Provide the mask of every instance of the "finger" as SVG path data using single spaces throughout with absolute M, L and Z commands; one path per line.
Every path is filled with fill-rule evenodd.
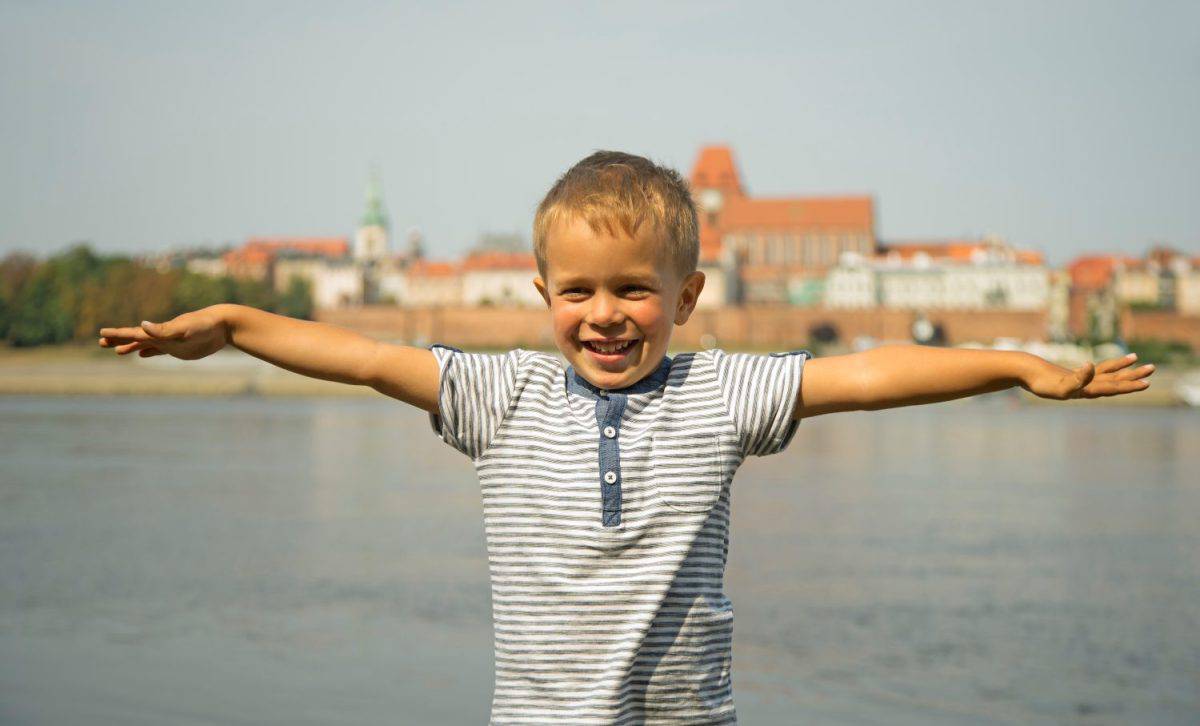
M 1124 356 L 1105 360 L 1096 364 L 1096 372 L 1100 374 L 1112 372 L 1119 370 L 1133 364 L 1138 359 L 1134 352 Z
M 111 336 L 124 337 L 130 337 L 143 331 L 139 326 L 132 326 L 130 327 L 108 327 L 99 329 L 100 335 L 107 337 Z
M 1157 368 L 1152 364 L 1147 364 L 1136 368 L 1131 368 L 1123 370 L 1113 375 L 1115 379 L 1123 381 L 1135 381 L 1146 377 L 1152 374 Z
M 126 355 L 129 353 L 152 347 L 147 341 L 136 341 L 118 346 L 114 349 L 119 355 Z
M 1116 381 L 1135 381 L 1146 377 L 1152 374 L 1156 369 L 1153 363 L 1133 368 L 1125 368 L 1113 373 L 1106 374 L 1106 376 Z M 1097 376 L 1097 380 L 1101 378 L 1101 376 Z
M 100 335 L 110 341 L 117 340 L 121 342 L 125 342 L 142 339 L 147 339 L 148 335 L 141 328 L 135 327 L 125 327 L 123 328 L 104 328 L 100 329 Z
M 100 338 L 100 346 L 103 347 L 114 348 L 118 346 L 135 342 L 139 342 L 139 339 L 132 338 L 112 337 Z
M 1150 382 L 1143 380 L 1111 380 L 1106 382 L 1089 386 L 1085 393 L 1084 397 L 1090 398 L 1105 397 L 1130 393 L 1144 390 L 1149 387 Z
M 103 337 L 98 340 L 101 347 L 115 347 L 119 345 L 140 341 L 148 340 L 150 338 L 146 334 L 142 333 L 140 337 L 127 337 L 113 336 Z
M 145 348 L 138 351 L 138 355 L 143 358 L 153 357 L 159 355 L 164 355 L 163 351 L 156 348 Z

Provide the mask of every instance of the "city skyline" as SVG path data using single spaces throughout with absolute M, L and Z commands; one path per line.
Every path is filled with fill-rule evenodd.
M 486 6 L 437 10 L 358 5 L 335 15 L 285 4 L 191 6 L 121 5 L 54 6 L 7 4 L 0 11 L 0 91 L 10 111 L 0 121 L 7 142 L 0 170 L 0 255 L 18 249 L 45 255 L 82 240 L 103 251 L 136 253 L 231 243 L 262 235 L 350 235 L 363 211 L 363 189 L 373 165 L 378 167 L 395 245 L 410 226 L 423 231 L 431 258 L 458 257 L 488 231 L 528 233 L 534 207 L 559 173 L 595 148 L 617 148 L 649 156 L 687 174 L 701 145 L 716 142 L 732 145 L 751 192 L 761 196 L 863 194 L 876 200 L 878 240 L 976 238 L 992 233 L 1019 247 L 1041 250 L 1054 268 L 1090 252 L 1140 256 L 1157 243 L 1196 253 L 1200 156 L 1191 131 L 1200 126 L 1200 96 L 1195 87 L 1200 9 L 1185 3 L 974 6 L 858 4 L 845 7 L 759 5 L 741 14 L 720 4 L 652 7 L 634 12 L 632 5 L 567 11 L 547 4 L 514 12 Z

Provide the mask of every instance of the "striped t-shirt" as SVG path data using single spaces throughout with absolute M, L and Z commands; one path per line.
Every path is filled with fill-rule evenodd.
M 722 591 L 728 544 L 730 482 L 745 456 L 780 453 L 798 428 L 793 418 L 807 350 L 761 355 L 710 350 L 665 357 L 656 371 L 626 389 L 598 389 L 555 355 L 520 348 L 501 354 L 470 353 L 438 344 L 430 346 L 440 367 L 439 413 L 429 417 L 440 438 L 472 459 L 481 485 L 494 615 L 495 683 L 491 715 L 492 724 L 736 724 L 731 685 L 732 604 Z

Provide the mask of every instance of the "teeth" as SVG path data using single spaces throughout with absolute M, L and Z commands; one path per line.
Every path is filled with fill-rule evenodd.
M 613 353 L 618 352 L 628 347 L 633 341 L 627 341 L 619 343 L 602 344 L 594 341 L 590 344 L 597 350 L 604 353 Z

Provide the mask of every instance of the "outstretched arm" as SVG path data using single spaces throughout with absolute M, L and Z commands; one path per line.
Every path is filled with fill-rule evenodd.
M 439 371 L 433 353 L 421 348 L 385 344 L 349 330 L 326 324 L 295 319 L 240 305 L 221 304 L 184 314 L 164 323 L 145 322 L 138 327 L 100 329 L 99 345 L 113 348 L 120 355 L 136 352 L 143 357 L 166 354 L 189 361 L 204 357 L 229 344 L 249 354 L 287 370 L 311 377 L 344 383 L 369 386 L 380 392 L 431 412 L 438 412 Z
M 1145 389 L 1150 384 L 1144 379 L 1153 373 L 1153 364 L 1129 369 L 1137 356 L 1131 355 L 1107 360 L 1097 364 L 1086 363 L 1073 370 L 1058 366 L 1037 356 L 1023 352 L 940 348 L 912 345 L 885 345 L 862 353 L 814 359 L 805 363 L 796 418 L 853 410 L 873 410 L 945 401 L 1004 389 L 1019 385 L 1041 397 L 1060 400 L 1118 395 Z

